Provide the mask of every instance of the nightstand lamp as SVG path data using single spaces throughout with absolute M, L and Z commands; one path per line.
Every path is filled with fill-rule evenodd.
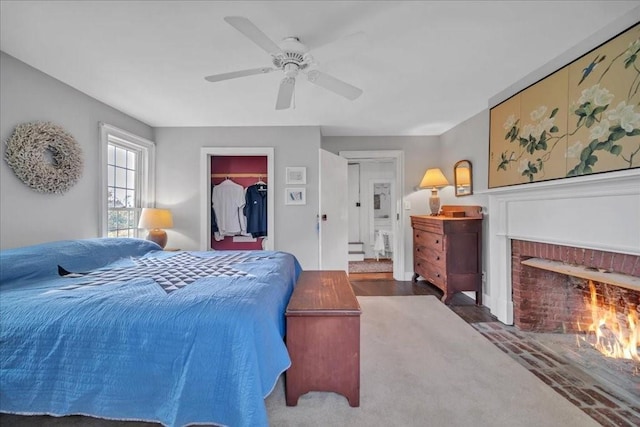
M 440 200 L 437 187 L 443 187 L 449 185 L 448 181 L 439 168 L 434 168 L 427 170 L 420 184 L 419 188 L 431 188 L 432 193 L 429 199 L 429 204 L 432 216 L 438 215 L 440 208 Z
M 143 208 L 140 217 L 138 228 L 143 228 L 149 230 L 146 239 L 155 242 L 163 248 L 166 246 L 167 240 L 167 234 L 163 229 L 171 228 L 173 227 L 173 223 L 171 211 L 167 209 L 147 208 Z

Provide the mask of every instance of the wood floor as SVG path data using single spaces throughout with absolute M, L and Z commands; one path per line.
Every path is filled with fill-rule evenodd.
M 356 296 L 396 296 L 419 295 L 433 295 L 439 298 L 443 297 L 443 292 L 439 289 L 425 281 L 419 281 L 416 283 L 409 281 L 398 281 L 394 280 L 391 273 L 357 273 L 348 275 Z M 489 309 L 483 306 L 477 306 L 474 300 L 462 293 L 457 293 L 451 300 L 448 307 L 468 323 L 493 322 L 498 321 L 495 317 L 491 315 Z

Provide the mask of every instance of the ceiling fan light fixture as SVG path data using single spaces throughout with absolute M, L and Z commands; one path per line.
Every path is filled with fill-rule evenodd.
M 283 69 L 285 77 L 290 78 L 295 78 L 298 74 L 299 70 L 299 66 L 297 64 L 293 63 L 288 63 L 284 65 Z

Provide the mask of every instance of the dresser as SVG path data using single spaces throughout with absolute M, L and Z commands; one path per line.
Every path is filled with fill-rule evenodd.
M 346 397 L 351 407 L 359 407 L 360 377 L 360 320 L 361 310 L 345 271 L 303 271 L 297 282 L 285 313 L 287 326 L 286 343 L 292 362 L 285 375 L 285 383 L 286 405 L 296 406 L 299 396 L 310 391 L 327 391 L 341 394 Z
M 448 303 L 454 294 L 461 291 L 476 291 L 476 304 L 482 305 L 482 215 L 480 206 L 442 206 L 443 215 L 433 216 L 411 216 L 411 222 L 413 230 L 413 248 L 414 270 L 413 280 L 415 283 L 420 276 L 443 291 L 442 301 Z

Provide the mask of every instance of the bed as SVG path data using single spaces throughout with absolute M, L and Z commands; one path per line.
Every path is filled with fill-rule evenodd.
M 109 419 L 155 421 L 168 426 L 195 424 L 214 424 L 232 426 L 268 426 L 264 399 L 272 390 L 280 374 L 290 366 L 290 360 L 283 340 L 285 324 L 284 312 L 300 270 L 299 262 L 291 254 L 269 251 L 166 252 L 154 243 L 145 240 L 117 238 L 61 241 L 0 252 L 0 412 L 20 414 L 87 415 Z

